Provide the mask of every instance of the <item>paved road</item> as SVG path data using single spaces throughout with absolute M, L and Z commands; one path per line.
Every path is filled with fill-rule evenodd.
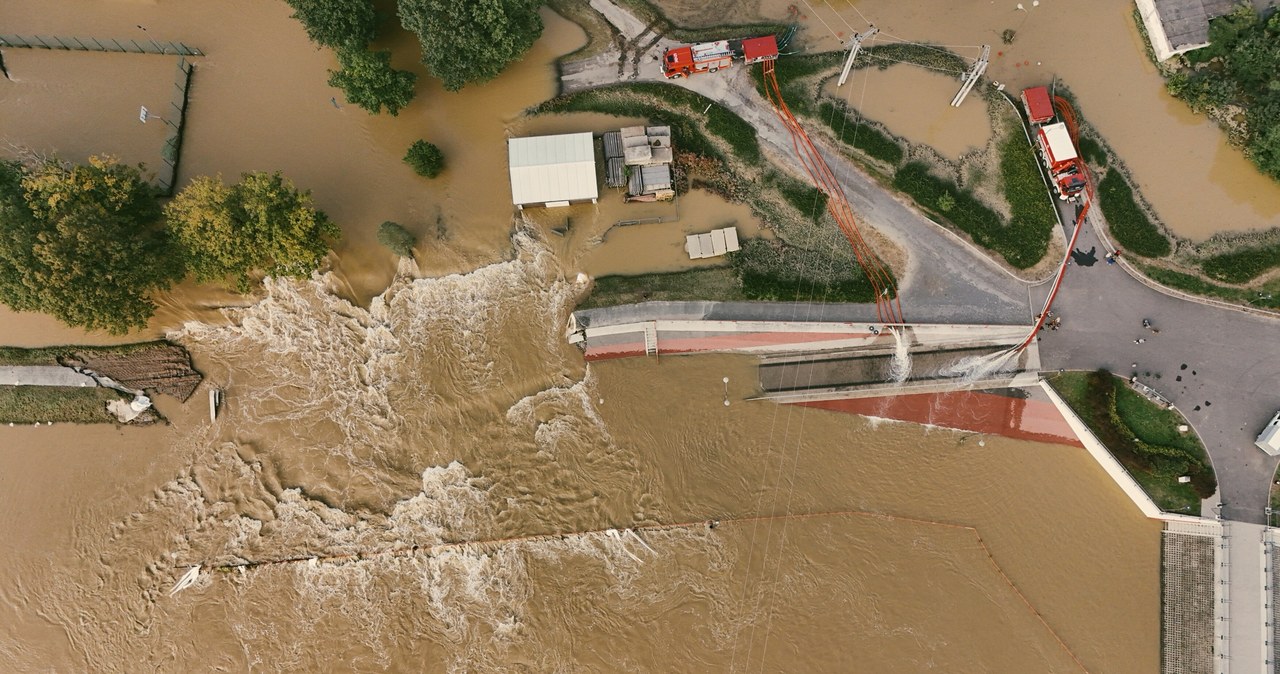
M 1280 406 L 1280 320 L 1180 299 L 1158 292 L 1132 277 L 1119 265 L 1106 265 L 1105 248 L 1090 223 L 1076 247 L 1095 250 L 1099 262 L 1093 267 L 1070 267 L 1054 309 L 1065 319 L 1061 330 L 1042 333 L 1041 356 L 1045 369 L 1093 369 L 1101 366 L 1120 374 L 1133 373 L 1174 402 L 1204 439 L 1217 473 L 1224 518 L 1261 524 L 1276 462 L 1251 444 L 1263 424 Z M 1041 305 L 1049 287 L 1019 281 L 979 251 L 909 208 L 838 154 L 826 150 L 827 160 L 844 185 L 850 204 L 863 221 L 908 251 L 908 262 L 899 279 L 907 320 L 1009 323 L 1028 320 Z M 723 105 L 754 125 L 765 148 L 800 172 L 790 138 L 770 107 L 758 94 L 743 67 L 677 81 Z M 563 83 L 567 91 L 615 83 L 623 79 L 661 80 L 651 56 L 672 43 L 661 39 L 645 51 L 606 55 L 577 65 L 565 64 Z M 591 0 L 591 4 L 638 46 L 647 45 L 651 39 L 641 24 L 607 0 Z M 1148 333 L 1140 323 L 1146 317 L 1161 331 Z M 793 315 L 794 311 L 775 307 L 765 311 Z M 1034 296 L 1036 310 L 1028 310 L 1028 292 Z M 680 310 L 698 312 L 700 307 L 688 306 Z
M 1206 444 L 1217 473 L 1224 518 L 1262 524 L 1271 480 L 1278 462 L 1252 445 L 1257 434 L 1280 405 L 1280 320 L 1201 304 L 1159 293 L 1134 278 L 1118 265 L 1108 265 L 1103 257 L 1108 249 L 1095 233 L 1098 219 L 1091 214 L 1076 249 L 1086 251 L 1096 247 L 1097 264 L 1091 267 L 1070 266 L 1055 305 L 1055 313 L 1064 319 L 1060 330 L 1042 332 L 1041 357 L 1045 369 L 1093 369 L 1101 366 L 1122 375 L 1138 374 L 1140 380 L 1161 392 L 1187 417 Z M 1158 335 L 1141 327 L 1144 317 L 1160 331 Z M 1047 286 L 1034 290 L 1036 302 L 1042 304 Z
M 56 365 L 50 366 L 0 366 L 0 385 L 16 385 L 53 386 L 71 387 L 88 386 L 98 386 L 98 382 L 88 375 L 82 374 L 70 368 Z
M 845 189 L 847 199 L 862 225 L 884 235 L 907 252 L 906 268 L 899 270 L 900 293 L 908 321 L 918 321 L 921 314 L 936 317 L 947 315 L 967 323 L 1000 323 L 1029 320 L 1026 284 L 990 259 L 985 253 L 931 221 L 887 191 L 844 157 L 821 142 L 815 142 Z M 796 156 L 791 137 L 766 101 L 759 95 L 746 67 L 671 81 L 713 99 L 753 125 L 764 148 L 806 180 L 808 175 Z M 629 51 L 624 55 L 617 52 L 563 67 L 562 82 L 565 92 L 629 81 L 664 81 L 654 57 L 674 43 L 663 38 L 642 52 Z M 591 5 L 615 25 L 630 42 L 642 47 L 652 41 L 643 24 L 608 0 L 591 0 Z M 623 76 L 619 75 L 618 59 L 624 60 Z M 965 269 L 965 275 L 954 274 L 954 269 Z

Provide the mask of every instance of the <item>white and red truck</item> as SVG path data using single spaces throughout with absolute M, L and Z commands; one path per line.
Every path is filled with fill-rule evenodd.
M 663 55 L 663 74 L 670 80 L 705 72 L 714 73 L 731 66 L 735 60 L 740 60 L 748 65 L 778 58 L 777 40 L 773 34 L 761 37 L 725 40 L 674 47 L 666 50 Z
M 1047 87 L 1041 86 L 1022 90 L 1021 99 L 1033 132 L 1037 151 L 1048 171 L 1055 190 L 1061 200 L 1075 200 L 1086 187 L 1085 167 L 1066 124 L 1058 119 Z

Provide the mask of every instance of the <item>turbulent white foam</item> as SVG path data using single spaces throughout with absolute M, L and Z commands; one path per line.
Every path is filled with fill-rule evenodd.
M 252 307 L 226 310 L 232 325 L 188 324 L 173 336 L 233 372 L 229 395 L 235 401 L 231 423 L 246 429 L 271 425 L 316 448 L 357 460 L 369 459 L 407 424 L 442 424 L 454 419 L 461 408 L 512 383 L 542 377 L 564 357 L 560 329 L 570 300 L 582 289 L 559 278 L 549 251 L 528 236 L 516 235 L 516 258 L 467 273 L 429 279 L 399 278 L 365 310 L 331 293 L 335 279 L 325 274 L 307 282 L 268 280 L 264 285 L 266 296 Z M 254 371 L 244 371 L 245 360 L 255 361 Z M 335 427 L 337 433 L 316 431 Z
M 950 376 L 959 376 L 964 383 L 971 383 L 982 380 L 995 373 L 1003 370 L 1018 353 L 1012 349 L 1005 349 L 994 353 L 968 356 L 944 368 L 943 372 Z
M 897 383 L 903 383 L 910 376 L 911 370 L 910 344 L 905 335 L 905 328 L 899 330 L 889 326 L 888 330 L 893 334 L 895 341 L 895 352 L 890 367 L 890 379 Z

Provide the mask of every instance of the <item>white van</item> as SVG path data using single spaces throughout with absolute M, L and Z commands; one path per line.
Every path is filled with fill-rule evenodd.
M 1277 412 L 1266 426 L 1258 437 L 1255 444 L 1266 453 L 1272 456 L 1280 455 L 1280 412 Z

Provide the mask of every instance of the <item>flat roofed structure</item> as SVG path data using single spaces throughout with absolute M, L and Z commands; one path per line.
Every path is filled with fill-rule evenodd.
M 1280 412 L 1277 412 L 1258 437 L 1255 444 L 1266 453 L 1272 456 L 1280 455 Z
M 769 35 L 762 37 L 750 38 L 742 40 L 742 47 L 745 64 L 753 64 L 761 61 L 777 59 L 778 49 L 775 35 Z
M 1077 154 L 1069 132 L 1064 123 L 1051 124 L 1041 128 L 1041 133 L 1045 138 L 1050 157 L 1050 162 L 1056 164 L 1076 158 Z
M 691 259 L 700 259 L 721 256 L 740 249 L 739 242 L 735 226 L 714 230 L 706 234 L 694 235 L 687 235 L 686 240 L 686 251 Z
M 1052 120 L 1055 114 L 1047 87 L 1041 86 L 1024 90 L 1021 95 L 1022 100 L 1029 119 L 1033 124 L 1040 124 Z
M 594 203 L 599 197 L 593 137 L 590 132 L 570 134 L 517 138 L 508 139 L 510 178 L 513 204 L 520 208 L 527 206 L 561 206 L 576 202 L 590 201 Z
M 1158 61 L 1162 61 L 1179 54 L 1208 45 L 1208 24 L 1210 20 L 1230 13 L 1235 3 L 1231 0 L 1135 0 Z

